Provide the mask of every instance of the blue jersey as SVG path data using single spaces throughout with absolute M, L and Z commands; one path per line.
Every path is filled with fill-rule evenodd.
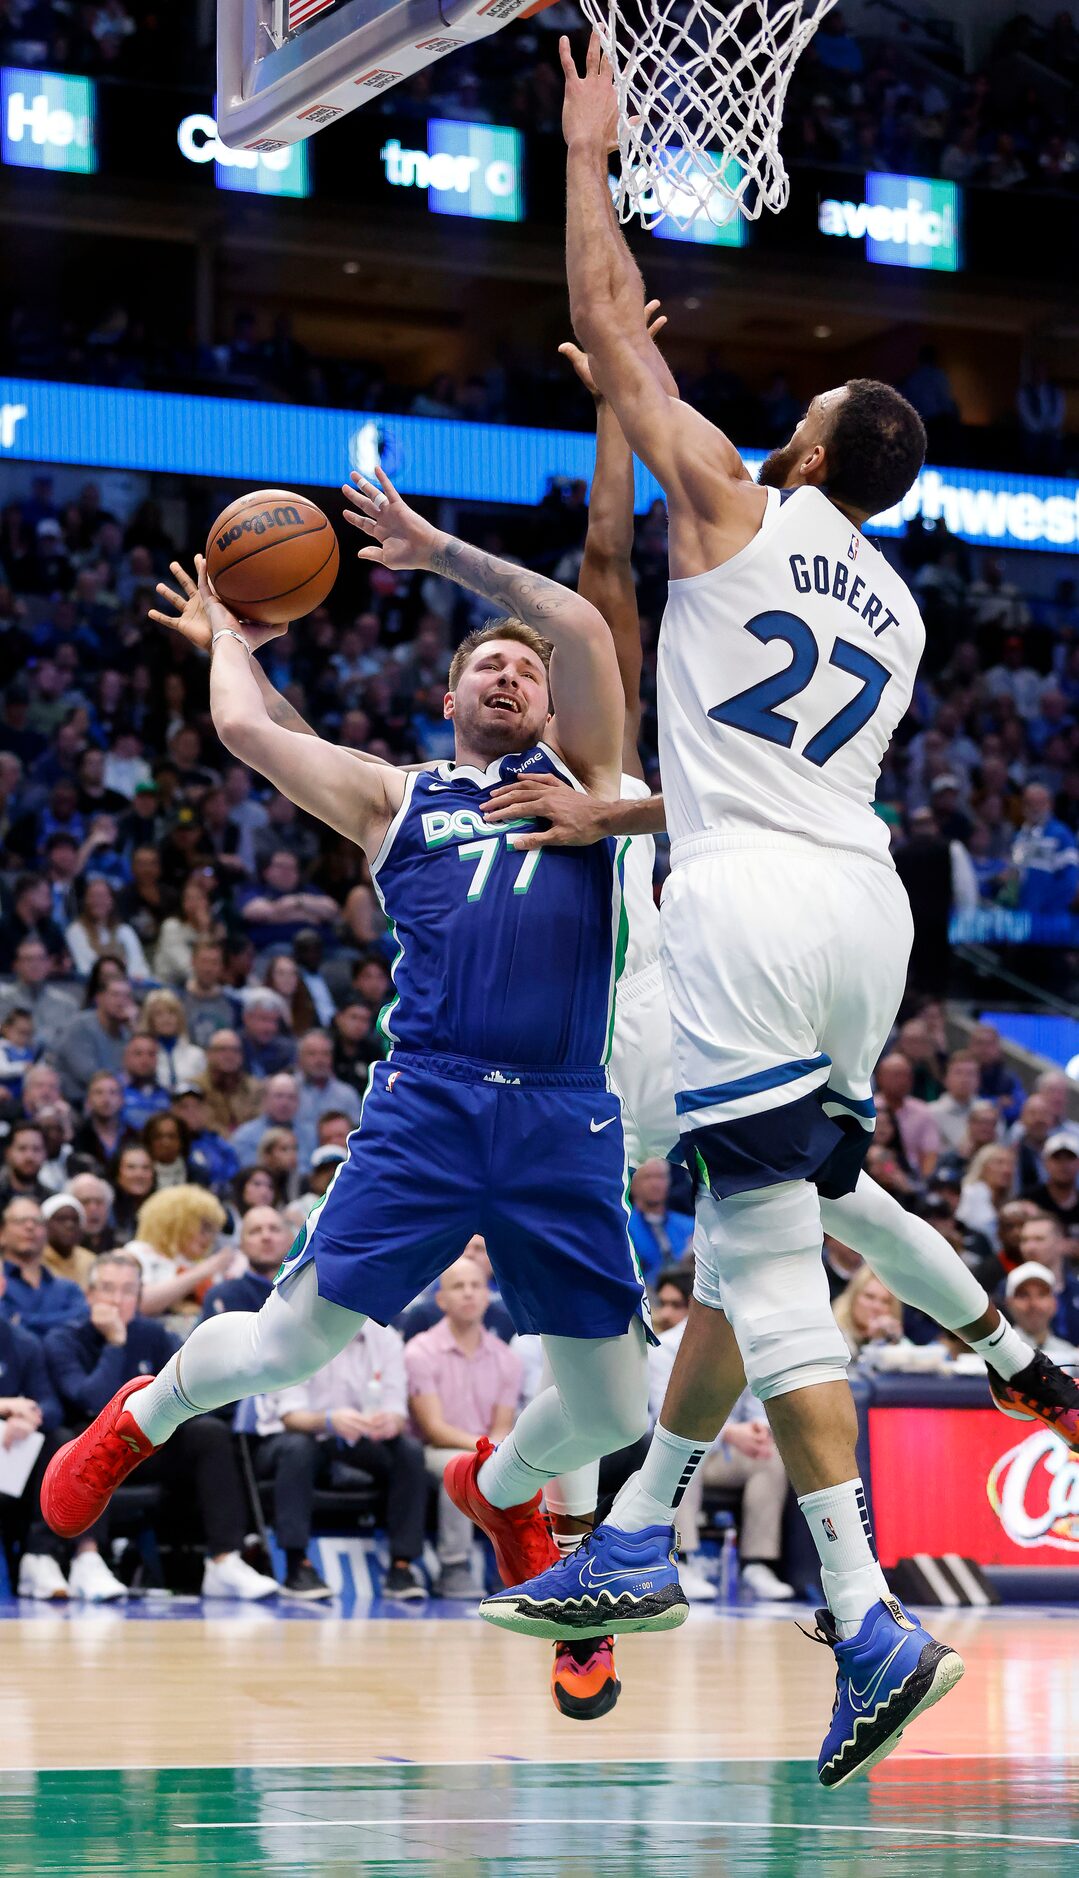
M 609 1053 L 616 981 L 625 955 L 626 924 L 622 907 L 621 845 L 610 839 L 585 847 L 519 852 L 511 847 L 505 826 L 487 826 L 482 817 L 494 789 L 524 774 L 551 773 L 581 787 L 546 744 L 493 761 L 485 771 L 447 763 L 406 777 L 405 796 L 371 868 L 374 883 L 399 947 L 393 970 L 395 996 L 379 1021 L 388 1042 L 410 1052 L 442 1054 L 494 1065 L 581 1069 L 604 1064 Z

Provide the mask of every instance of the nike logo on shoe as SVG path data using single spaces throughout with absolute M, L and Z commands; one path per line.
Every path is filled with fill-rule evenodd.
M 595 1118 L 590 1119 L 590 1132 L 594 1134 L 602 1131 L 611 1125 L 618 1117 L 612 1116 L 601 1122 L 597 1122 Z
M 849 1685 L 848 1694 L 851 1707 L 858 1712 L 865 1712 L 875 1702 L 880 1689 L 892 1665 L 904 1647 L 902 1640 L 890 1653 L 863 1690 L 856 1690 L 852 1681 Z

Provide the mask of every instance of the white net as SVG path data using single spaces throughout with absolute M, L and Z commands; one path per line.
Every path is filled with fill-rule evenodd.
M 784 105 L 794 65 L 834 0 L 580 0 L 611 65 L 618 97 L 621 176 L 615 201 L 621 221 L 636 213 L 648 228 L 668 216 L 684 228 L 704 213 L 718 226 L 737 211 L 750 218 L 785 207 L 790 187 L 778 145 Z

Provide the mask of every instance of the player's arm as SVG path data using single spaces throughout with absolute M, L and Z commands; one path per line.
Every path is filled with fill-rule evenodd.
M 665 828 L 665 812 L 662 794 L 639 799 L 617 799 L 580 792 L 550 774 L 537 774 L 493 791 L 483 817 L 493 825 L 527 819 L 542 820 L 548 825 L 523 834 L 507 833 L 507 843 L 522 852 L 540 848 L 590 845 L 607 837 L 662 833 Z
M 360 558 L 380 562 L 394 569 L 420 568 L 441 575 L 491 600 L 496 607 L 532 626 L 554 645 L 550 674 L 551 693 L 558 724 L 558 745 L 569 764 L 585 783 L 612 786 L 619 773 L 624 715 L 624 702 L 616 657 L 604 619 L 590 602 L 559 583 L 488 554 L 438 530 L 406 505 L 382 470 L 376 469 L 380 490 L 355 473 L 343 492 L 351 503 L 345 518 L 379 544 L 360 550 Z
M 198 558 L 200 596 L 216 641 L 211 647 L 210 702 L 212 720 L 220 740 L 232 755 L 258 772 L 298 806 L 374 854 L 403 798 L 404 776 L 387 766 L 360 763 L 349 753 L 316 737 L 300 737 L 272 720 L 255 671 L 253 652 L 281 629 L 240 624 L 211 591 L 203 557 Z
M 639 748 L 641 714 L 640 689 L 642 662 L 639 615 L 632 566 L 634 511 L 633 456 L 613 407 L 598 389 L 587 358 L 576 345 L 565 343 L 559 349 L 596 401 L 597 419 L 596 459 L 589 500 L 588 523 L 578 591 L 595 605 L 607 622 L 615 646 L 625 703 L 622 767 L 625 772 L 643 779 Z M 650 338 L 666 323 L 655 300 L 645 308 Z
M 593 34 L 583 77 L 578 75 L 566 37 L 559 44 L 566 85 L 562 125 L 567 145 L 567 269 L 572 321 L 577 338 L 593 362 L 597 381 L 614 407 L 631 448 L 654 472 L 675 508 L 715 519 L 732 485 L 751 480 L 737 452 L 726 435 L 678 398 L 677 386 L 648 331 L 643 282 L 619 228 L 607 181 L 608 155 L 617 137 L 617 101 L 610 71 Z

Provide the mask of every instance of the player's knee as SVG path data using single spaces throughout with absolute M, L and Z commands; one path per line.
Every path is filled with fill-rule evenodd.
M 744 1322 L 745 1342 L 739 1336 L 749 1389 L 763 1402 L 800 1389 L 846 1380 L 849 1350 L 830 1313 L 808 1320 L 803 1313 L 797 1322 L 786 1317 L 759 1323 Z

